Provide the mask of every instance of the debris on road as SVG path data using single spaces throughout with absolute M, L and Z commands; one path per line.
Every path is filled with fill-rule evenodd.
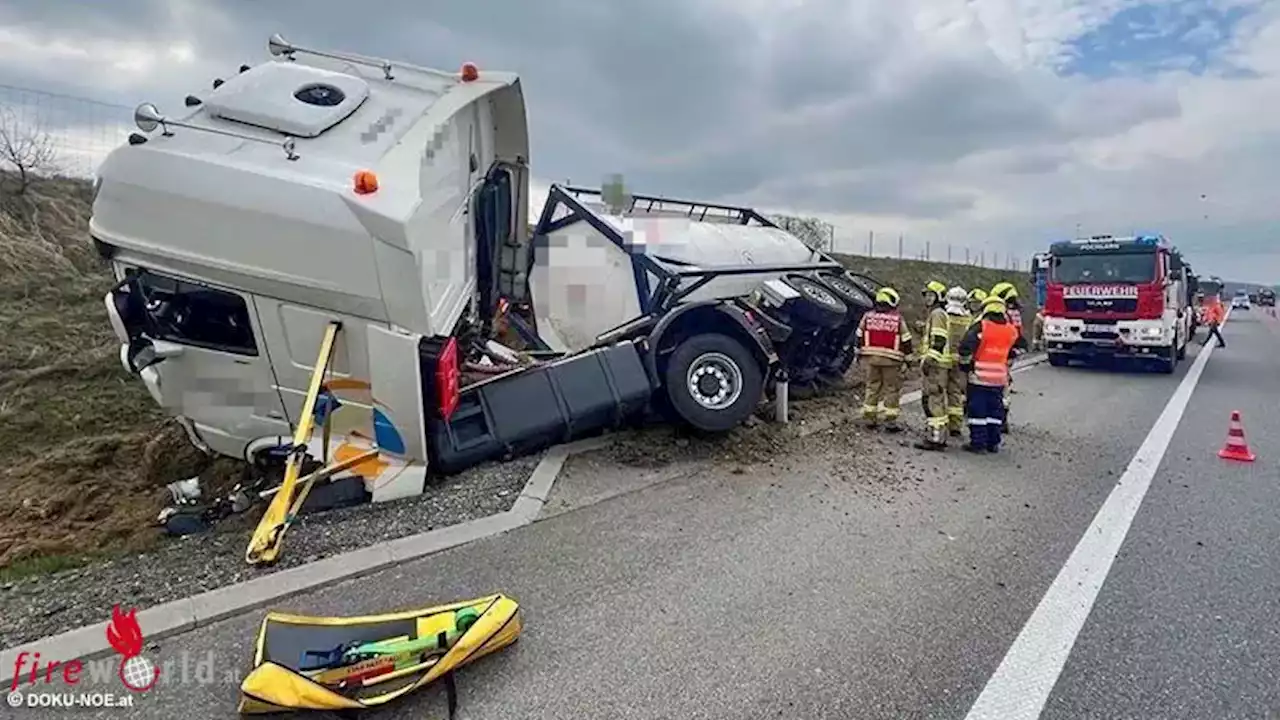
M 531 456 L 510 462 L 482 465 L 428 487 L 424 494 L 404 500 L 342 509 L 300 517 L 290 539 L 292 551 L 271 568 L 253 569 L 243 562 L 244 545 L 254 519 L 242 516 L 229 518 L 212 531 L 167 543 L 148 552 L 124 555 L 93 564 L 48 575 L 32 575 L 0 585 L 0 645 L 11 646 L 103 620 L 114 604 L 148 607 L 371 545 L 510 510 L 541 456 Z

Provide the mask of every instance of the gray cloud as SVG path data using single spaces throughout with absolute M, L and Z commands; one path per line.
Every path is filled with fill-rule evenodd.
M 64 0 L 9 0 L 0 11 L 0 25 L 45 33 L 76 43 L 102 39 L 192 42 L 207 62 L 134 81 L 107 82 L 85 62 L 18 63 L 0 67 L 0 82 L 72 92 L 131 106 L 144 99 L 176 104 L 184 94 L 206 88 L 214 73 L 231 74 L 239 63 L 263 60 L 267 35 L 278 30 L 297 43 L 453 68 L 465 60 L 522 73 L 529 105 L 535 175 L 590 183 L 610 172 L 623 172 L 634 190 L 705 199 L 735 197 L 760 206 L 849 215 L 880 214 L 949 221 L 981 242 L 1037 243 L 1071 227 L 1078 215 L 1142 186 L 1125 174 L 1074 175 L 1079 142 L 1119 134 L 1150 120 L 1177 118 L 1184 109 L 1171 85 L 1127 80 L 1063 79 L 1038 69 L 1007 65 L 979 38 L 923 36 L 905 3 L 852 4 L 841 0 L 811 0 L 765 19 L 753 18 L 723 0 L 657 0 L 625 4 L 567 0 L 476 2 L 390 0 L 374 5 L 324 0 L 116 0 L 110 3 Z M 993 192 L 1037 218 L 1013 217 L 998 227 L 973 225 L 979 199 Z M 1273 186 L 1265 172 L 1252 179 L 1259 189 Z M 1150 213 L 1151 193 L 1131 203 Z M 1078 188 L 1076 198 L 1060 199 L 1063 187 Z

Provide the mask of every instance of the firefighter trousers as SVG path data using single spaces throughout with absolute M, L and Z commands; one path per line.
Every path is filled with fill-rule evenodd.
M 948 410 L 951 404 L 948 390 L 950 369 L 935 362 L 924 362 L 922 366 L 922 405 L 929 430 L 940 432 L 946 428 L 948 423 Z
M 970 445 L 975 448 L 993 451 L 997 450 L 1001 441 L 1004 412 L 1002 397 L 1004 386 L 993 386 L 969 383 L 966 393 L 966 408 L 970 437 Z
M 900 414 L 900 403 L 903 380 L 902 361 L 873 356 L 861 358 L 860 363 L 864 377 L 864 398 L 862 412 L 863 418 L 874 423 L 880 421 L 895 422 Z
M 966 389 L 968 378 L 968 373 L 958 367 L 953 366 L 947 370 L 947 406 L 946 410 L 948 421 L 948 429 L 957 434 L 962 431 L 964 424 Z

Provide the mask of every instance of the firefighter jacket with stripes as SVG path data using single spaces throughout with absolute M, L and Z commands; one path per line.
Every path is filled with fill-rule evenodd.
M 964 312 L 948 312 L 947 317 L 949 336 L 949 348 L 953 361 L 949 366 L 959 365 L 959 349 L 965 335 L 973 322 L 972 316 L 966 311 Z
M 978 385 L 997 387 L 1007 386 L 1010 375 L 1009 363 L 1013 350 L 1026 350 L 1026 341 L 1014 326 L 1001 314 L 992 313 L 984 316 L 970 327 L 962 340 L 959 350 L 959 365 L 969 372 L 969 382 Z
M 860 352 L 864 357 L 878 357 L 901 361 L 910 350 L 911 335 L 907 325 L 897 311 L 884 311 L 874 310 L 864 314 L 860 319 L 857 333 Z
M 955 347 L 952 343 L 949 316 L 941 306 L 931 309 L 926 319 L 924 333 L 927 345 L 924 353 L 924 357 L 943 367 L 950 367 L 955 365 Z

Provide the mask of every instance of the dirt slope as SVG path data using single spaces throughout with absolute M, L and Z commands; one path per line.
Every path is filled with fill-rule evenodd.
M 0 326 L 8 331 L 0 348 L 0 449 L 0 565 L 0 574 L 14 575 L 53 570 L 82 562 L 89 555 L 141 549 L 162 541 L 152 522 L 167 500 L 164 484 L 201 473 L 207 487 L 221 488 L 239 479 L 239 464 L 225 459 L 213 461 L 192 450 L 177 427 L 164 419 L 140 383 L 129 377 L 120 366 L 117 343 L 106 321 L 102 297 L 112 283 L 106 267 L 93 251 L 87 234 L 91 189 L 86 181 L 52 180 L 35 184 L 24 197 L 0 197 Z M 899 288 L 911 317 L 919 316 L 919 287 L 934 277 L 948 284 L 992 286 L 1008 273 L 964 266 L 874 258 L 846 257 L 849 266 Z

